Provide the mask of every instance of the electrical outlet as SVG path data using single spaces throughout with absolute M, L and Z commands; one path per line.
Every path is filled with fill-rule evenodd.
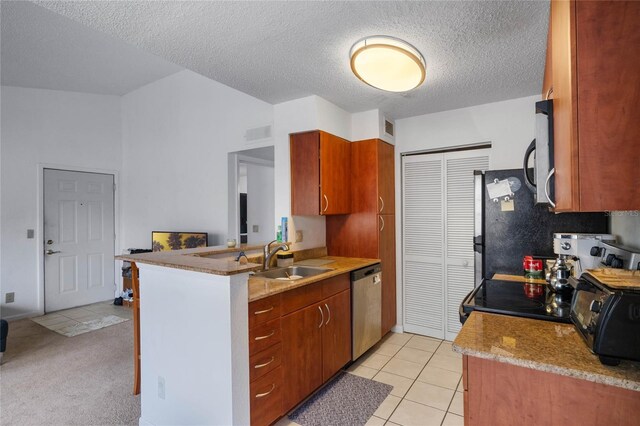
M 158 376 L 158 398 L 165 400 L 165 381 L 164 377 L 160 376 Z
M 295 233 L 295 242 L 298 243 L 303 241 L 303 234 L 302 230 L 297 230 Z
M 15 293 L 13 292 L 9 292 L 5 294 L 5 303 L 13 303 L 15 299 Z
M 27 239 L 33 239 L 34 237 L 34 229 L 27 229 Z
M 259 225 L 252 225 L 252 232 L 257 233 L 259 232 Z

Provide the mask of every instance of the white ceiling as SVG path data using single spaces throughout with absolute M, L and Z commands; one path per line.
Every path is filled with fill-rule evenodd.
M 268 102 L 277 103 L 314 94 L 324 98 L 351 112 L 380 108 L 390 117 L 400 118 L 540 93 L 544 65 L 549 7 L 549 1 L 387 2 L 333 1 L 309 2 L 233 2 L 114 1 L 60 2 L 38 2 L 38 4 L 96 30 L 112 35 L 142 49 Z M 369 87 L 353 76 L 349 67 L 348 50 L 357 39 L 374 34 L 392 35 L 408 41 L 422 51 L 427 63 L 427 79 L 424 85 L 406 94 L 391 94 Z M 57 38 L 69 29 L 49 33 L 33 23 L 31 31 L 38 31 L 41 36 L 21 35 L 25 38 L 55 43 L 45 37 Z M 3 74 L 5 70 L 5 20 L 3 11 Z M 94 51 L 95 60 L 106 62 L 109 57 Z
M 89 28 L 77 22 L 29 2 L 2 0 L 1 5 L 1 81 L 2 85 L 116 95 L 122 95 L 151 82 L 179 71 L 183 68 L 128 44 L 121 40 Z

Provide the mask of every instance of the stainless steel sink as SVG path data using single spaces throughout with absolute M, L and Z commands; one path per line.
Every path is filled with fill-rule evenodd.
M 302 266 L 291 266 L 284 268 L 276 268 L 265 271 L 255 273 L 253 276 L 271 279 L 277 279 L 279 278 L 295 280 L 317 275 L 331 271 L 331 268 L 325 268 Z

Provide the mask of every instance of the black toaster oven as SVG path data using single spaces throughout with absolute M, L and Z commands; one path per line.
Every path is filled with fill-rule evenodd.
M 618 365 L 622 359 L 640 361 L 640 290 L 613 289 L 586 272 L 581 275 L 580 279 L 570 279 L 575 289 L 571 303 L 570 318 L 592 352 L 599 356 L 600 362 L 606 365 Z

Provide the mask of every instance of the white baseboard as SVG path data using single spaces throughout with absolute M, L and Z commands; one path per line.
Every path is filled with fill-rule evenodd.
M 400 325 L 394 325 L 396 326 L 392 327 L 391 331 L 395 333 L 403 333 L 403 327 Z
M 30 312 L 22 313 L 14 315 L 4 317 L 4 316 L 1 318 L 9 322 L 17 320 L 26 318 L 30 318 L 44 315 L 44 313 L 39 311 L 32 311 Z

